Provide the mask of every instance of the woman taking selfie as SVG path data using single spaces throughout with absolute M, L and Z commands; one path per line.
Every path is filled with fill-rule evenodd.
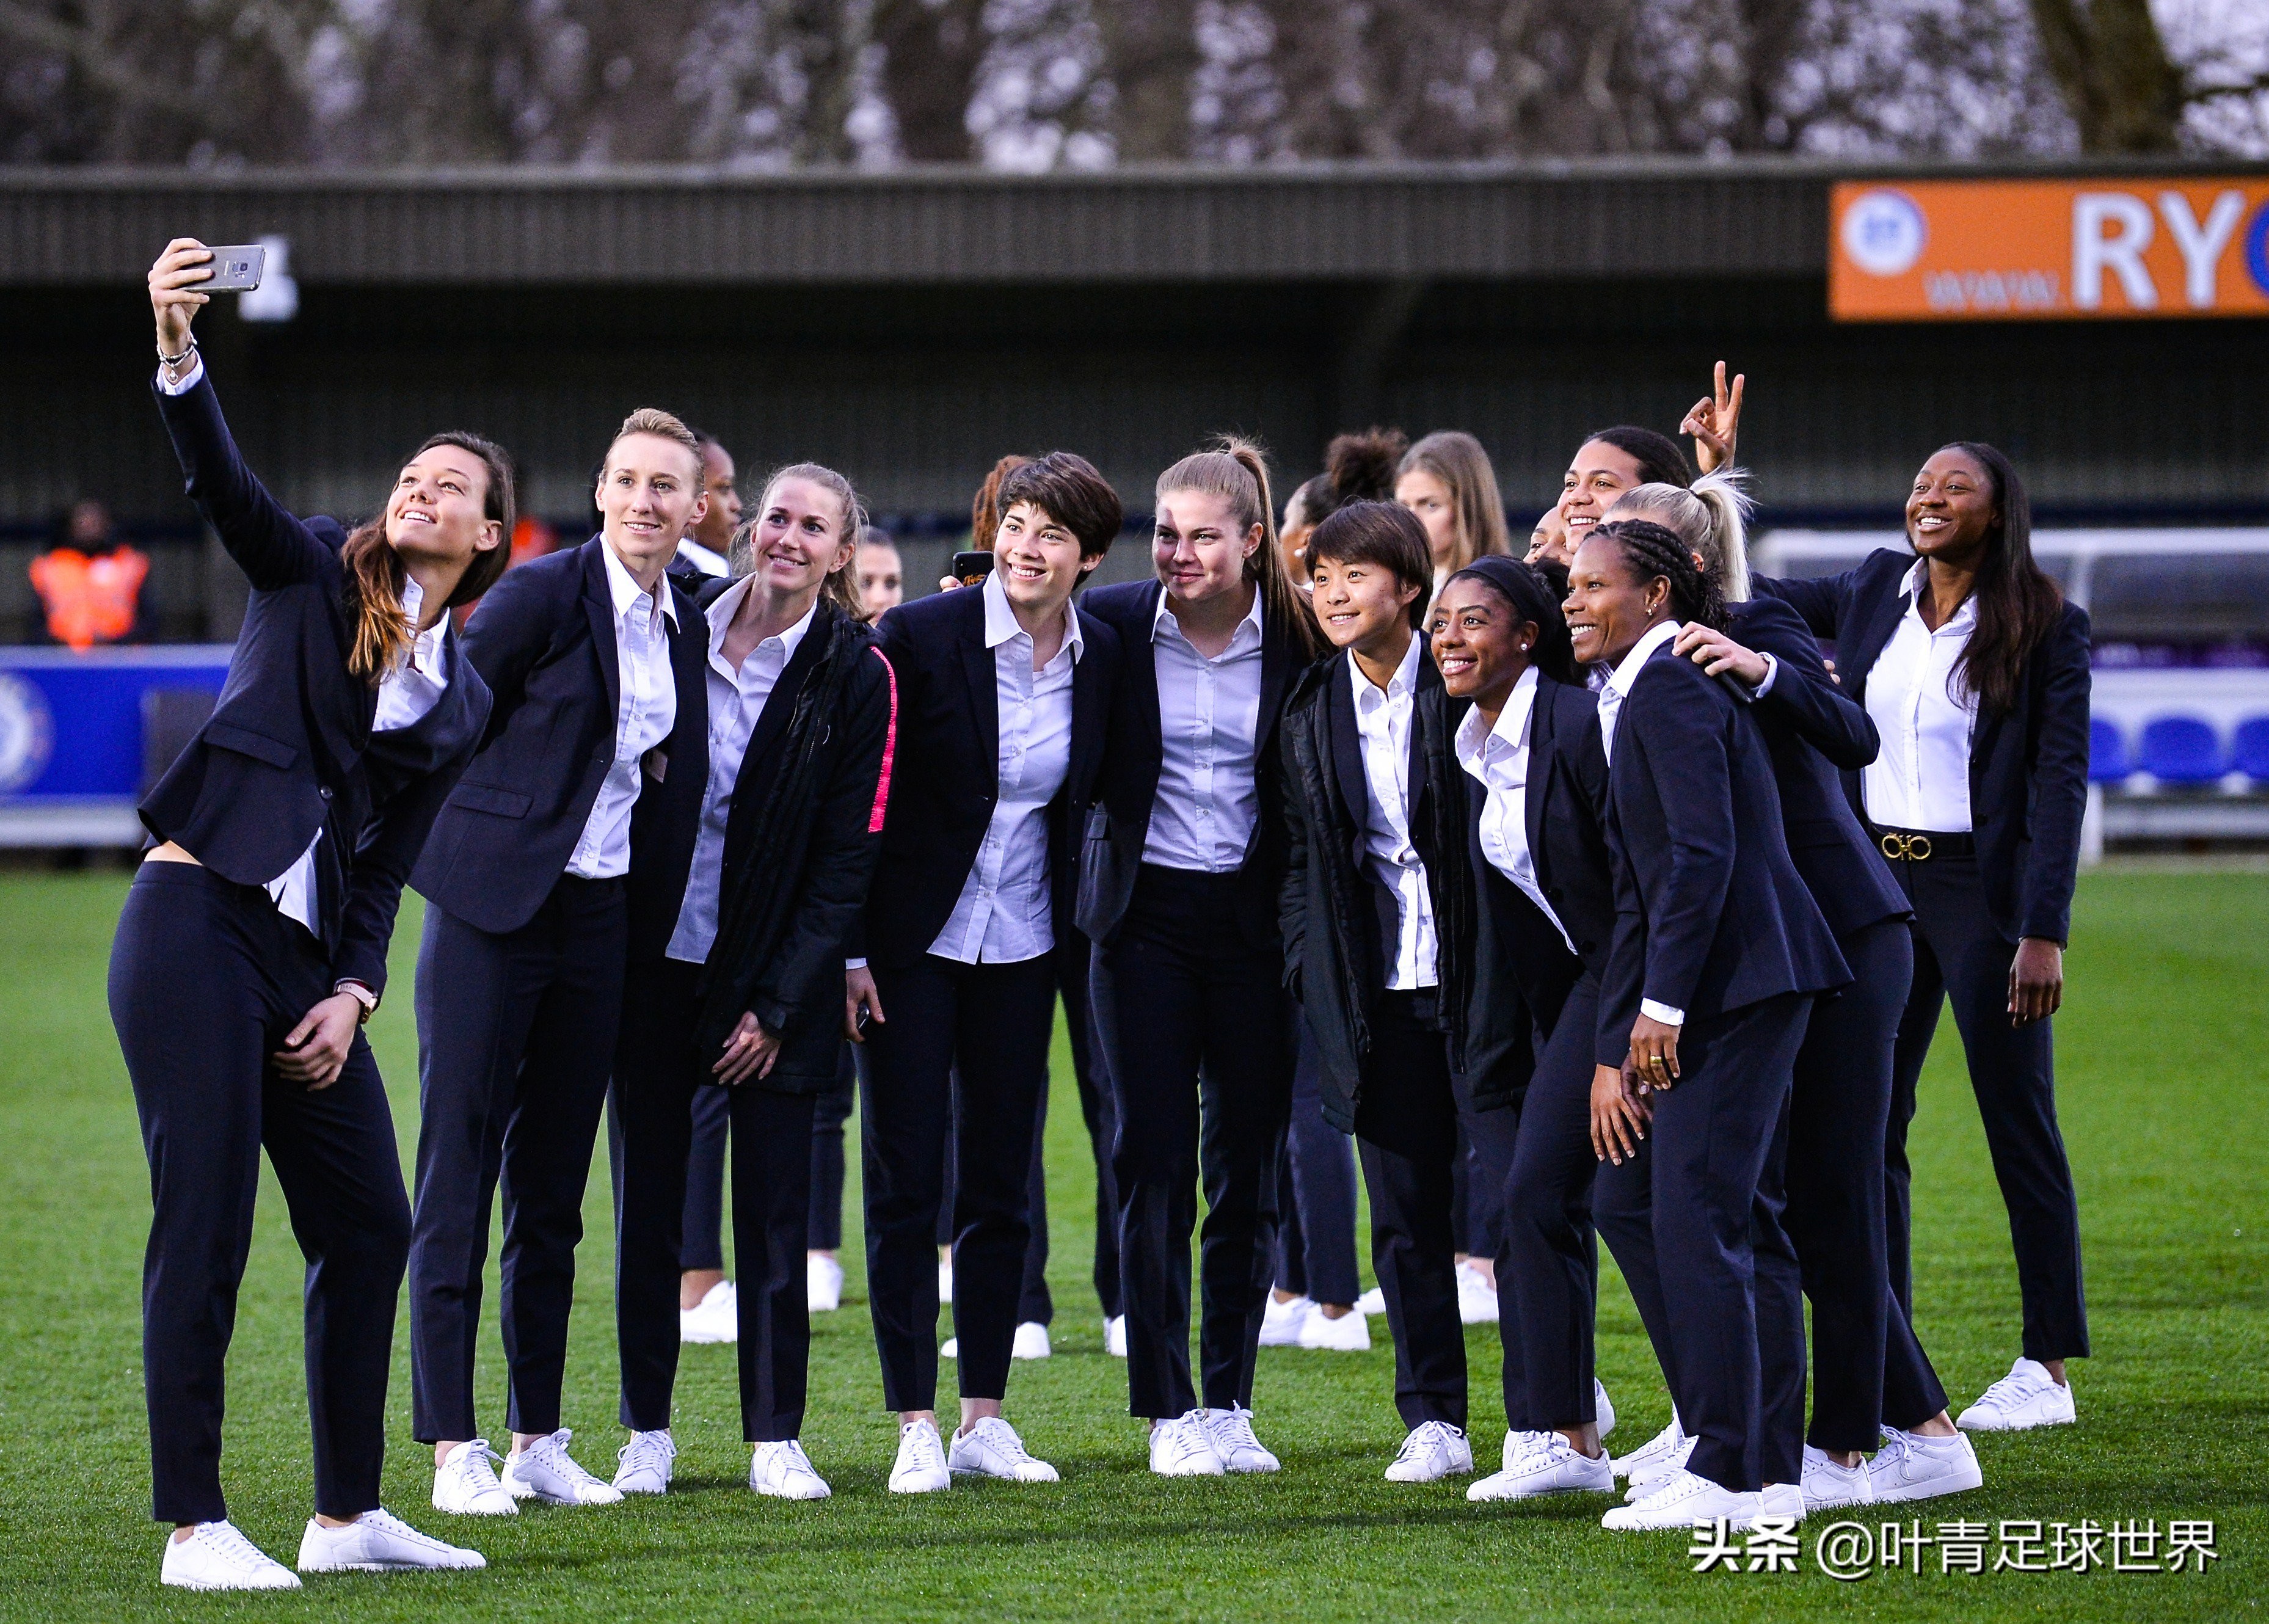
M 160 1568 L 164 1583 L 196 1590 L 290 1590 L 299 1583 L 229 1523 L 219 1481 L 225 1364 L 265 1146 L 307 1259 L 306 1350 L 314 1439 L 315 1505 L 297 1559 L 299 1569 L 482 1568 L 484 1559 L 410 1530 L 380 1507 L 387 1382 L 410 1223 L 386 1095 L 361 1026 L 381 997 L 401 890 L 441 802 L 474 753 L 491 699 L 451 634 L 447 609 L 481 595 L 505 569 L 514 515 L 511 467 L 500 448 L 467 433 L 436 435 L 402 469 L 381 514 L 346 536 L 329 519 L 302 521 L 279 506 L 240 458 L 191 334 L 212 255 L 187 238 L 170 243 L 148 276 L 160 361 L 155 392 L 192 498 L 252 585 L 226 683 L 211 717 L 140 807 L 152 840 L 117 927 L 107 989 L 152 1165 L 153 1221 L 144 1273 L 144 1353 L 156 1518 L 175 1524 Z
M 809 1346 L 807 1248 L 814 1102 L 835 1083 L 843 1045 L 839 979 L 844 939 L 863 905 L 881 836 L 879 786 L 895 724 L 891 675 L 861 619 L 852 573 L 862 512 L 848 481 L 827 468 L 798 463 L 771 476 L 748 527 L 755 568 L 708 606 L 706 689 L 683 712 L 662 779 L 642 796 L 631 829 L 629 960 L 613 1085 L 623 1135 L 624 1194 L 618 1221 L 617 1295 L 624 1424 L 632 1429 L 613 1486 L 627 1494 L 666 1492 L 676 1449 L 669 1428 L 679 1342 L 677 1283 L 693 1099 L 702 1087 L 721 1087 L 730 1110 L 740 1387 L 744 1439 L 754 1446 L 749 1482 L 760 1495 L 817 1499 L 831 1493 L 800 1446 Z
M 1800 1325 L 1761 1321 L 1751 1290 L 1755 1245 L 1785 1245 L 1759 1197 L 1813 997 L 1850 979 L 1826 926 L 1788 857 L 1770 755 L 1746 705 L 1670 646 L 1683 624 L 1722 625 L 1722 601 L 1675 535 L 1642 520 L 1597 527 L 1578 546 L 1565 613 L 1576 659 L 1609 668 L 1599 701 L 1602 743 L 1610 765 L 1607 830 L 1620 906 L 1604 994 L 1613 1030 L 1627 1029 L 1640 1095 L 1618 1075 L 1595 1077 L 1592 1115 L 1595 1151 L 1610 1165 L 1599 1187 L 1603 1234 L 1610 1188 L 1644 1135 L 1647 1155 L 1632 1165 L 1645 1180 L 1652 1222 L 1640 1244 L 1660 1279 L 1670 1355 L 1666 1369 L 1681 1423 L 1697 1440 L 1686 1465 L 1603 1519 L 1609 1529 L 1681 1527 L 1718 1516 L 1743 1522 L 1758 1515 L 1762 1459 L 1761 1369 L 1800 1368 L 1801 1346 L 1760 1348 L 1760 1333 L 1800 1338 Z
M 1232 440 L 1176 462 L 1156 483 L 1153 581 L 1103 587 L 1088 594 L 1087 611 L 1117 631 L 1127 654 L 1099 796 L 1080 863 L 1078 925 L 1096 944 L 1093 1016 L 1120 1125 L 1112 1163 L 1120 1200 L 1131 1414 L 1150 1420 L 1150 1469 L 1169 1476 L 1276 1470 L 1280 1463 L 1254 1436 L 1250 1406 L 1260 1329 L 1273 1267 L 1279 1163 L 1289 1107 L 1296 1012 L 1285 991 L 1276 906 L 1285 861 L 1277 725 L 1287 693 L 1315 652 L 1315 622 L 1282 568 L 1265 465 L 1257 447 Z M 1190 1249 L 1201 1176 L 1207 1190 L 1199 1337 L 1203 1405 L 1190 1362 Z
M 899 1446 L 888 1486 L 896 1494 L 946 1490 L 957 1473 L 1029 1483 L 1057 1480 L 1056 1469 L 1031 1455 L 1002 1413 L 1031 1236 L 1030 1182 L 1054 1022 L 1058 945 L 1068 934 L 1078 829 L 1099 769 L 1117 668 L 1118 638 L 1072 603 L 1072 592 L 1105 556 L 1122 521 L 1118 496 L 1085 460 L 1060 451 L 1009 470 L 1000 484 L 993 567 L 977 589 L 941 593 L 890 611 L 879 627 L 880 646 L 897 675 L 902 718 L 878 870 L 846 972 L 847 1017 L 868 1047 L 862 1117 L 869 1294 L 887 1405 L 899 1418 Z M 952 1284 L 961 1410 L 949 1451 L 936 1423 L 938 1269 L 934 1247 L 944 1189 L 942 1149 L 950 1126 L 955 1146 Z
M 1881 733 L 1881 754 L 1846 782 L 1913 913 L 1913 978 L 1899 1030 L 1887 1147 L 1889 1276 L 1902 1305 L 1912 1317 L 1910 1177 L 1905 1145 L 1920 1073 L 1944 1005 L 1950 1000 L 2009 1218 L 2023 1308 L 2021 1356 L 1958 1421 L 1965 1430 L 2016 1429 L 2073 1421 L 2076 1413 L 2064 1361 L 2088 1354 L 2075 1188 L 2056 1117 L 2051 1019 L 2059 1005 L 2086 790 L 2090 670 L 2088 616 L 2063 599 L 2031 555 L 2029 500 L 2013 465 L 1992 446 L 1957 441 L 1936 451 L 1916 476 L 1905 509 L 1911 554 L 1879 550 L 1851 572 L 1814 580 L 1758 580 L 1757 589 L 1790 603 L 1816 635 L 1837 641 L 1838 679 Z

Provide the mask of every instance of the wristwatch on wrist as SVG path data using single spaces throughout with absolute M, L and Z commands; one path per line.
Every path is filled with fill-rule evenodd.
M 358 1024 L 366 1024 L 380 1001 L 377 994 L 359 981 L 342 978 L 334 985 L 334 993 L 344 993 L 353 998 L 362 1008 Z

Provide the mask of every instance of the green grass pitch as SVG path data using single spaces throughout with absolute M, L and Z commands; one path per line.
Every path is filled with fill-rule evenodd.
M 1061 1487 L 982 1486 L 909 1501 L 884 1491 L 895 1433 L 882 1407 L 855 1237 L 845 1309 L 817 1318 L 807 1448 L 836 1491 L 825 1503 L 783 1505 L 746 1490 L 729 1347 L 686 1349 L 677 1412 L 681 1477 L 669 1497 L 599 1510 L 538 1508 L 502 1524 L 432 1513 L 426 1453 L 409 1440 L 406 1310 L 398 1321 L 387 1502 L 417 1524 L 485 1551 L 485 1574 L 317 1578 L 298 1596 L 225 1598 L 160 1591 L 148 1493 L 137 1303 L 148 1193 L 134 1113 L 102 990 L 122 875 L 0 875 L 0 1616 L 10 1618 L 604 1619 L 1788 1619 L 2260 1617 L 2269 1464 L 2269 1214 L 2261 1165 L 2269 1129 L 2261 1020 L 2269 1008 L 2269 872 L 2112 869 L 2082 879 L 2058 1044 L 2064 1125 L 2080 1184 L 2096 1358 L 2075 1367 L 2081 1426 L 1980 1440 L 1986 1489 L 1919 1508 L 1930 1520 L 2213 1518 L 2221 1560 L 2206 1575 L 2058 1574 L 1886 1572 L 1845 1585 L 1805 1562 L 1799 1574 L 1693 1574 L 1681 1535 L 1606 1535 L 1594 1496 L 1517 1507 L 1468 1505 L 1461 1482 L 1402 1487 L 1379 1479 L 1400 1439 L 1386 1339 L 1367 1356 L 1265 1350 L 1255 1398 L 1262 1436 L 1285 1459 L 1279 1477 L 1183 1483 L 1153 1479 L 1087 1283 L 1090 1177 L 1067 1067 L 1059 1063 L 1049 1135 L 1057 1356 L 1014 1369 L 1009 1408 L 1034 1449 L 1064 1471 Z M 1948 1022 L 1933 1061 L 1916 1129 L 1918 1328 L 1959 1405 L 2003 1372 L 2014 1354 L 2019 1315 L 2006 1224 Z M 308 1449 L 298 1313 L 299 1262 L 272 1178 L 264 1191 L 232 1364 L 225 1480 L 239 1524 L 288 1563 L 308 1508 Z M 591 1183 L 566 1400 L 580 1458 L 603 1474 L 617 1443 L 604 1157 Z M 1667 1419 L 1667 1401 L 1626 1295 L 1610 1271 L 1600 1318 L 1600 1362 L 1630 1448 Z M 418 925 L 412 897 L 397 936 L 395 993 L 373 1026 L 407 1157 L 417 1127 L 410 979 Z M 1494 1327 L 1469 1335 L 1477 1456 L 1493 1458 L 1502 1427 Z M 481 1373 L 483 1413 L 501 1428 L 501 1360 L 491 1308 Z

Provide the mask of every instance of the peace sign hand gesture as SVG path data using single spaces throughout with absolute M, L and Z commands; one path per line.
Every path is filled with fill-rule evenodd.
M 1707 475 L 1733 461 L 1746 375 L 1734 374 L 1729 389 L 1726 363 L 1721 360 L 1715 365 L 1712 394 L 1699 400 L 1681 422 L 1680 432 L 1694 438 L 1696 469 Z

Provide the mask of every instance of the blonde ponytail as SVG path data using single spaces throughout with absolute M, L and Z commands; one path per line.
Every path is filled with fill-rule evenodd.
M 1746 534 L 1754 503 L 1745 491 L 1748 470 L 1730 467 L 1699 478 L 1689 488 L 1661 482 L 1644 484 L 1624 492 L 1608 509 L 1608 520 L 1645 518 L 1671 531 L 1702 558 L 1725 602 L 1743 602 L 1751 596 Z

